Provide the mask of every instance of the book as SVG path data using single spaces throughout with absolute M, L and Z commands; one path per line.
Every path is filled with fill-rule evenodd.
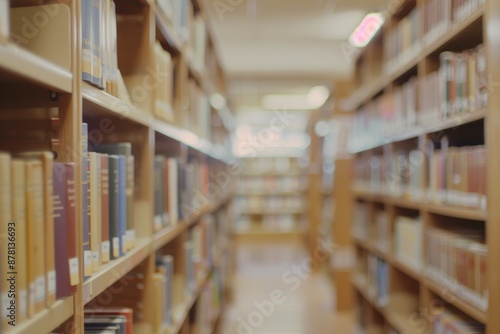
M 93 309 L 87 308 L 84 309 L 84 314 L 86 318 L 101 317 L 114 317 L 116 316 L 125 318 L 126 322 L 125 329 L 125 334 L 134 334 L 133 327 L 133 310 L 129 308 L 113 308 L 109 307 L 109 308 L 98 309 L 92 308 Z
M 160 155 L 156 155 L 154 162 L 154 194 L 155 198 L 154 203 L 154 231 L 158 231 L 162 229 L 166 224 L 165 218 L 167 210 L 166 206 L 165 195 L 166 188 L 165 171 L 165 157 Z
M 16 44 L 66 70 L 71 71 L 71 15 L 69 6 L 65 4 L 51 3 L 52 4 L 10 8 L 10 21 L 11 37 Z M 38 29 L 35 24 L 25 18 L 28 17 L 36 17 L 48 18 L 42 29 Z M 36 31 L 36 37 L 32 33 L 27 35 L 23 31 Z
M 12 219 L 15 223 L 16 235 L 16 269 L 18 273 L 28 273 L 27 254 L 27 246 L 26 213 L 26 189 L 25 160 L 13 158 L 11 162 L 11 189 L 12 193 L 11 197 L 12 203 Z M 28 318 L 28 280 L 27 275 L 17 275 L 17 297 L 16 295 L 17 306 L 16 321 L 19 323 Z M 53 245 L 53 243 L 47 245 Z
M 101 46 L 101 16 L 102 12 L 101 3 L 104 0 L 91 0 L 91 17 L 90 21 L 92 38 L 91 39 L 92 61 L 92 84 L 102 89 L 102 80 L 101 63 L 102 59 Z
M 67 195 L 65 204 L 66 208 L 67 239 L 68 241 L 68 253 L 69 269 L 70 285 L 74 287 L 79 284 L 80 280 L 79 265 L 79 259 L 77 254 L 76 225 L 76 209 L 75 172 L 75 168 L 74 164 L 66 163 L 65 167 Z
M 422 237 L 423 231 L 422 222 L 420 218 L 412 218 L 400 216 L 396 218 L 394 233 L 394 244 L 393 251 L 396 258 L 401 262 L 411 267 L 417 271 L 420 271 L 422 267 L 422 261 L 423 253 L 422 249 L 423 235 Z
M 67 199 L 68 195 L 66 165 L 63 163 L 54 163 L 53 168 L 53 183 L 54 189 L 53 193 L 54 237 L 58 242 L 54 243 L 55 254 L 56 258 L 55 266 L 56 270 L 56 297 L 59 299 L 69 296 L 76 291 L 76 287 L 71 285 L 70 274 L 71 267 L 70 260 L 70 242 L 68 239 L 68 226 L 67 221 L 69 217 L 69 210 L 67 210 Z
M 10 21 L 9 12 L 10 8 L 9 1 L 2 1 L 0 4 L 0 41 L 7 41 L 10 35 Z
M 101 178 L 100 176 L 101 184 L 101 246 L 102 244 L 101 253 L 101 257 L 102 263 L 106 263 L 110 261 L 111 243 L 112 239 L 110 239 L 110 216 L 109 175 L 109 159 L 107 154 L 99 154 L 101 161 L 100 165 L 101 169 Z
M 28 254 L 28 270 L 27 274 L 29 282 L 29 315 L 31 316 L 40 311 L 45 307 L 46 290 L 45 257 L 44 234 L 44 216 L 43 193 L 43 169 L 41 161 L 32 159 L 26 159 L 26 198 L 27 202 L 26 207 L 26 219 Z
M 84 317 L 84 330 L 95 329 L 106 329 L 111 326 L 117 328 L 116 333 L 119 334 L 127 334 L 127 318 L 124 316 L 105 316 L 95 315 L 92 317 Z
M 52 152 L 26 152 L 16 155 L 25 158 L 33 158 L 41 161 L 43 170 L 43 194 L 44 216 L 44 223 L 43 227 L 44 231 L 44 250 L 45 258 L 44 263 L 46 276 L 45 280 L 46 284 L 46 296 L 45 301 L 46 307 L 50 307 L 56 300 L 56 282 L 55 263 L 54 242 L 54 228 L 53 205 L 53 154 Z
M 155 60 L 158 68 L 158 72 L 163 74 L 155 90 L 155 100 L 154 113 L 155 117 L 163 120 L 172 124 L 175 120 L 175 116 L 173 112 L 172 105 L 173 98 L 172 94 L 173 76 L 173 64 L 171 54 L 165 51 L 159 42 L 155 42 Z
M 83 246 L 83 273 L 85 279 L 91 276 L 93 271 L 92 252 L 90 242 L 90 195 L 89 180 L 90 172 L 88 148 L 88 126 L 86 123 L 82 123 L 82 133 L 81 144 L 82 154 L 81 158 L 82 176 L 82 224 Z
M 173 325 L 173 297 L 172 290 L 173 286 L 174 268 L 174 257 L 171 255 L 165 255 L 156 258 L 156 271 L 164 275 L 164 281 L 165 285 L 164 290 L 162 311 L 164 309 L 164 313 L 163 317 L 164 321 L 167 325 Z
M 5 152 L 0 152 L 0 230 L 1 254 L 9 254 L 9 227 L 12 229 L 10 222 L 12 221 L 11 206 L 11 185 L 10 181 L 11 177 L 11 157 L 9 153 Z M 8 316 L 10 312 L 11 300 L 15 303 L 16 299 L 11 296 L 9 296 L 10 286 L 7 282 L 2 282 L 1 287 L 1 304 L 2 309 L 0 312 L 2 326 L 8 327 L 8 322 L 11 320 Z M 7 255 L 1 261 L 1 277 L 9 277 L 9 272 L 13 271 L 9 264 L 9 259 Z
M 100 168 L 101 158 L 99 153 L 93 152 L 89 152 L 89 185 L 90 199 L 89 203 L 90 231 L 90 248 L 92 256 L 92 272 L 96 272 L 100 266 L 101 260 L 102 236 L 101 238 L 102 227 L 101 229 L 102 221 L 101 205 L 102 203 L 100 184 L 101 186 L 101 172 Z
M 109 155 L 108 158 L 109 192 L 109 204 L 108 208 L 109 212 L 109 239 L 111 243 L 110 258 L 112 260 L 120 257 L 121 249 L 121 244 L 120 240 L 121 238 L 119 227 L 119 178 L 118 165 L 119 157 L 115 155 Z
M 95 147 L 94 151 L 102 153 L 111 154 L 123 157 L 123 162 L 119 162 L 123 170 L 123 174 L 118 185 L 123 188 L 123 196 L 121 191 L 119 197 L 124 196 L 125 201 L 120 207 L 122 211 L 120 221 L 122 225 L 121 237 L 123 241 L 122 253 L 126 252 L 134 246 L 136 241 L 135 231 L 133 219 L 134 193 L 134 180 L 135 176 L 134 167 L 134 158 L 132 154 L 132 143 L 122 142 L 121 143 L 107 144 L 103 144 Z
M 82 0 L 81 4 L 82 18 L 82 72 L 82 79 L 87 82 L 92 83 L 93 71 L 93 56 L 92 41 L 93 37 L 92 32 L 92 20 L 93 0 Z

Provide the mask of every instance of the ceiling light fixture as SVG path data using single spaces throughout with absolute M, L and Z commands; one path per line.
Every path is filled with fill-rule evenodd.
M 217 94 L 213 94 L 210 99 L 210 103 L 212 107 L 213 108 L 219 110 L 223 109 L 226 105 L 226 101 L 224 97 L 220 94 L 216 93 Z
M 354 31 L 349 38 L 349 42 L 352 46 L 360 48 L 366 46 L 375 35 L 382 26 L 385 20 L 384 16 L 381 12 L 376 12 L 367 14 L 358 26 Z
M 329 94 L 328 88 L 324 86 L 315 86 L 311 88 L 307 94 L 269 94 L 262 97 L 261 104 L 264 109 L 273 110 L 279 109 L 296 110 L 312 110 L 320 108 L 328 98 Z

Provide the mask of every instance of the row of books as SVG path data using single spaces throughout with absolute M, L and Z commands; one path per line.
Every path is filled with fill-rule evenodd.
M 431 202 L 486 209 L 486 164 L 487 154 L 485 146 L 459 147 L 449 147 L 445 146 L 440 149 L 433 152 L 429 159 L 429 189 L 428 197 Z
M 301 224 L 301 220 L 297 218 L 292 215 L 282 214 L 275 215 L 271 215 L 267 216 L 261 219 L 255 219 L 249 216 L 240 216 L 237 221 L 235 225 L 235 229 L 239 231 L 248 231 L 258 227 L 260 229 L 267 231 L 288 231 L 297 230 Z
M 367 261 L 368 269 L 368 290 L 370 295 L 374 297 L 377 302 L 381 307 L 387 305 L 389 298 L 389 265 L 384 260 L 373 254 L 368 254 L 368 263 Z
M 360 202 L 356 202 L 354 207 L 353 216 L 352 232 L 354 236 L 362 240 L 367 239 L 370 235 L 369 230 L 370 232 L 369 215 L 369 208 L 367 203 Z
M 488 103 L 488 94 L 485 51 L 483 44 L 473 49 L 460 52 L 444 52 L 440 54 L 440 66 L 438 70 L 430 73 L 418 79 L 414 77 L 392 91 L 384 94 L 365 105 L 359 110 L 354 119 L 351 137 L 351 145 L 367 145 L 379 142 L 386 137 L 401 133 L 406 129 L 421 125 L 425 126 L 433 125 L 437 122 L 463 116 L 486 108 Z
M 157 231 L 167 226 L 173 226 L 177 224 L 178 220 L 188 221 L 191 217 L 200 213 L 209 206 L 230 192 L 232 180 L 229 175 L 215 165 L 210 165 L 196 161 L 192 161 L 185 163 L 176 158 L 168 158 L 161 155 L 156 155 L 154 165 L 155 194 L 154 213 L 154 230 Z
M 434 334 L 482 334 L 486 333 L 485 325 L 478 322 L 472 319 L 458 314 L 445 309 L 446 310 L 437 310 L 440 312 L 434 312 L 431 320 L 432 322 L 432 329 Z
M 301 192 L 306 188 L 307 180 L 305 177 L 288 176 L 240 176 L 238 179 L 238 189 L 240 193 L 251 192 L 273 193 L 280 192 Z
M 1 187 L 0 204 L 2 247 L 1 253 L 6 256 L 2 261 L 2 278 L 14 277 L 10 284 L 2 284 L 2 324 L 9 322 L 9 305 L 16 305 L 14 322 L 18 324 L 35 315 L 53 304 L 55 300 L 69 296 L 76 291 L 76 285 L 80 282 L 79 261 L 77 256 L 75 195 L 75 166 L 71 163 L 54 163 L 52 152 L 23 153 L 12 156 L 8 153 L 2 152 L 0 156 L 0 183 Z
M 421 220 L 419 217 L 415 218 L 401 216 L 396 218 L 394 230 L 394 239 L 393 254 L 399 261 L 413 268 L 417 271 L 421 270 L 423 253 L 422 249 L 423 239 L 423 225 Z
M 421 48 L 420 28 L 421 26 L 421 12 L 419 7 L 414 7 L 411 12 L 388 31 L 384 46 L 385 68 L 386 72 L 390 72 L 395 69 L 399 68 L 416 56 Z
M 84 311 L 84 334 L 133 334 L 134 332 L 133 320 L 134 314 L 133 309 L 129 308 L 100 308 L 96 309 L 86 308 Z
M 193 15 L 193 5 L 190 0 L 157 0 L 157 6 L 158 10 L 161 16 L 173 29 L 176 35 L 181 39 L 183 43 L 189 42 L 191 22 Z
M 454 23 L 455 24 L 461 22 L 478 10 L 486 2 L 483 0 L 429 0 L 423 4 L 424 22 L 423 30 L 424 36 L 424 42 L 428 45 L 435 41 L 444 34 L 448 32 Z
M 453 294 L 469 302 L 479 308 L 486 311 L 488 303 L 487 272 L 487 248 L 484 238 L 484 230 L 466 229 L 461 229 L 455 228 L 447 230 L 431 227 L 427 231 L 426 235 L 427 239 L 427 245 L 426 274 L 435 281 L 439 282 Z
M 423 124 L 431 124 L 437 121 L 462 116 L 487 107 L 488 101 L 488 94 L 485 50 L 484 45 L 480 45 L 474 49 L 461 52 L 444 52 L 440 54 L 440 67 L 438 71 L 429 74 L 422 78 L 420 83 L 421 91 L 419 94 L 419 122 Z
M 235 206 L 241 211 L 256 211 L 260 210 L 279 211 L 297 211 L 303 208 L 304 199 L 303 196 L 268 196 L 264 197 L 258 196 L 249 196 L 247 197 L 238 197 L 235 201 Z
M 117 45 L 117 28 L 116 7 L 113 0 L 84 0 L 82 3 L 82 79 L 115 96 L 119 95 L 118 87 L 120 74 L 118 68 Z
M 87 124 L 82 123 L 82 212 L 84 277 L 89 277 L 98 270 L 101 265 L 111 260 L 124 256 L 127 252 L 135 247 L 136 235 L 134 221 L 135 161 L 132 151 L 131 143 L 124 142 L 94 146 L 89 145 Z

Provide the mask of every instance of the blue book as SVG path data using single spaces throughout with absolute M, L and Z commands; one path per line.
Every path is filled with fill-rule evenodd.
M 92 62 L 93 58 L 92 41 L 92 11 L 93 9 L 92 0 L 83 0 L 81 4 L 82 16 L 82 79 L 87 82 L 92 83 Z
M 101 82 L 102 84 L 101 62 L 102 64 L 101 57 L 101 5 L 100 0 L 91 1 L 92 5 L 91 20 L 92 44 L 92 82 L 96 87 L 102 88 Z
M 126 202 L 126 181 L 127 177 L 126 170 L 126 157 L 123 155 L 118 155 L 118 225 L 120 252 L 120 256 L 123 256 L 126 252 L 125 244 L 126 236 L 127 207 Z

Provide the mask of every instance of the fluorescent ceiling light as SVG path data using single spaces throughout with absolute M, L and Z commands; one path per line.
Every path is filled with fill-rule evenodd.
M 271 110 L 311 110 L 320 108 L 328 98 L 329 94 L 328 88 L 323 86 L 316 86 L 311 88 L 308 94 L 271 94 L 263 96 L 261 100 L 261 104 L 263 108 Z
M 366 46 L 379 30 L 383 24 L 385 19 L 383 14 L 379 12 L 375 13 L 371 13 L 367 14 L 358 26 L 354 31 L 349 38 L 349 42 L 352 46 L 360 48 Z
M 220 94 L 216 93 L 217 94 L 213 94 L 210 99 L 210 103 L 213 108 L 219 110 L 223 109 L 226 105 L 226 101 L 224 97 Z

